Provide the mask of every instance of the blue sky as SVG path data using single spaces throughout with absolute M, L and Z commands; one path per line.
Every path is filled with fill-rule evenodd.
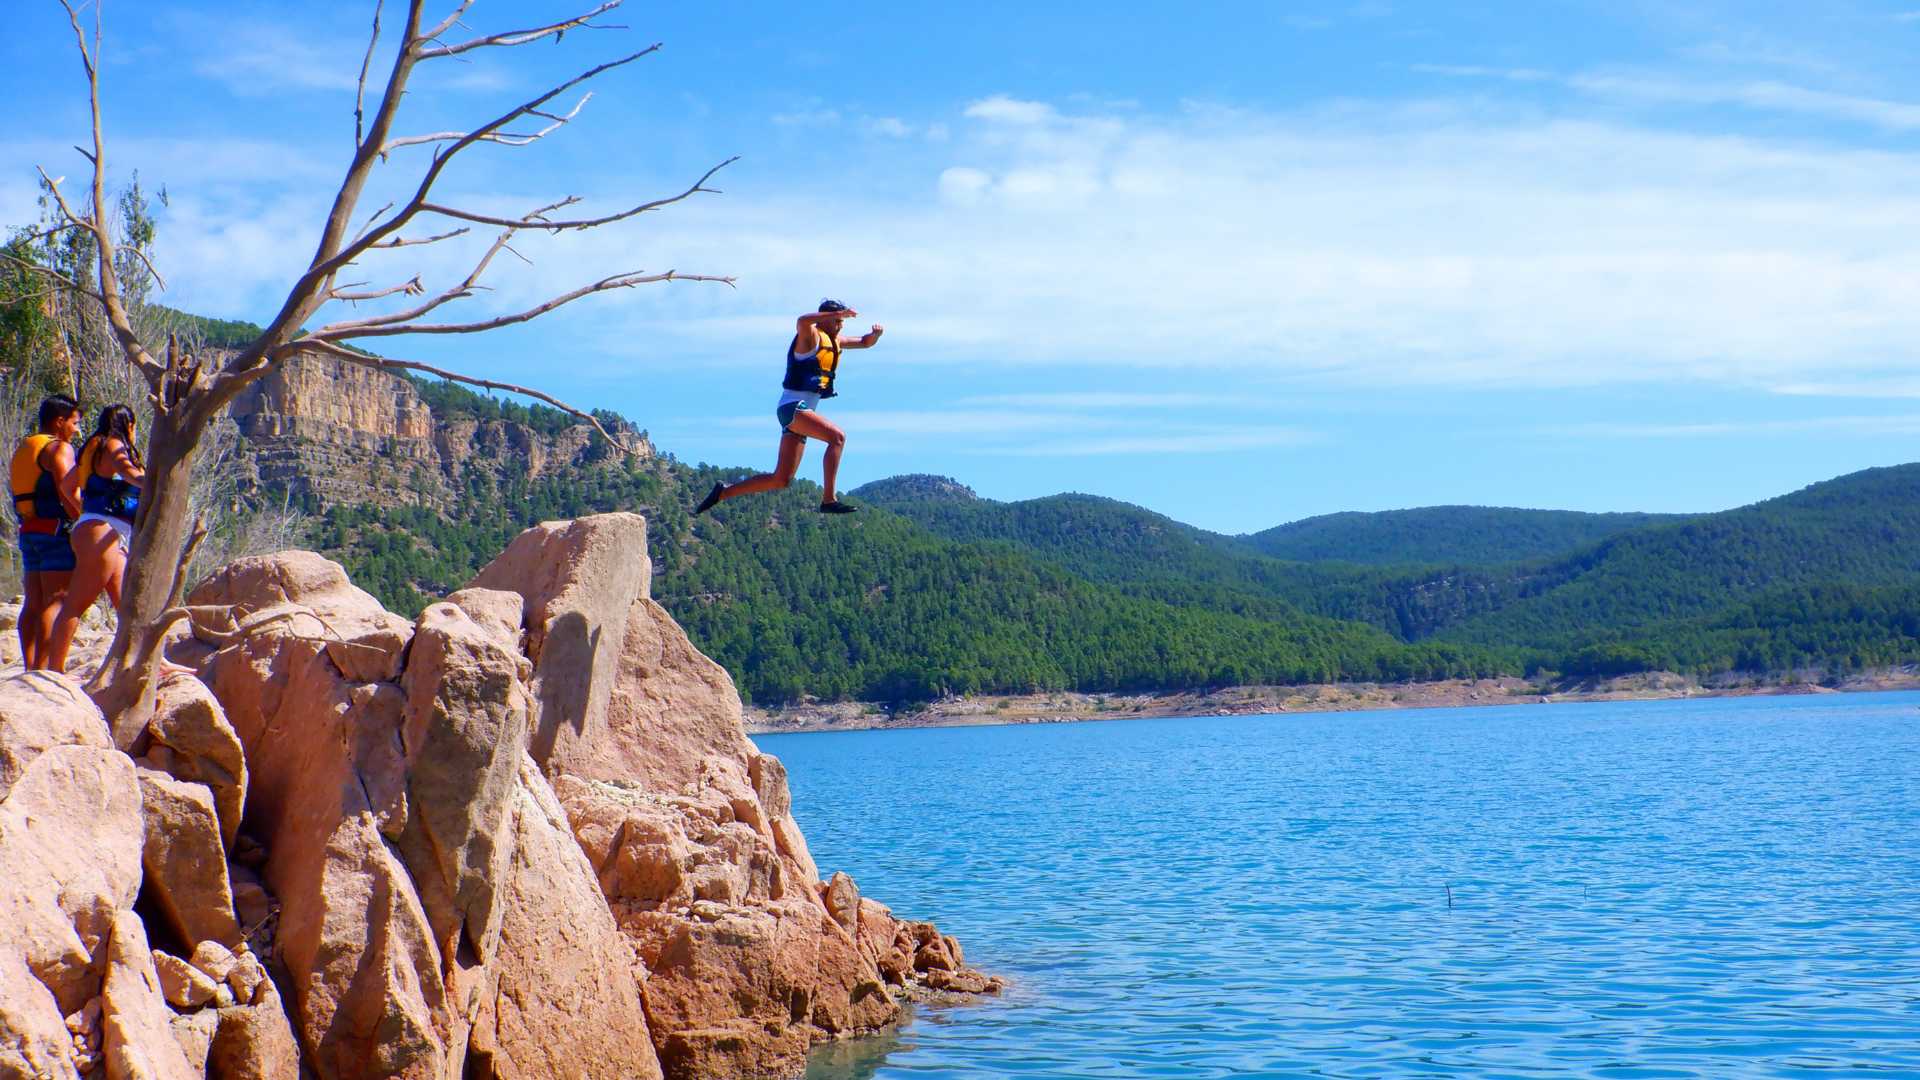
M 578 404 L 619 409 L 683 460 L 768 466 L 781 355 L 795 314 L 832 294 L 889 327 L 881 348 L 852 357 L 830 412 L 850 433 L 843 486 L 902 472 L 945 473 L 1007 500 L 1073 489 L 1126 499 L 1206 527 L 1243 532 L 1318 513 L 1452 503 L 1665 511 L 1724 509 L 1861 467 L 1914 460 L 1920 406 L 1920 3 L 1392 3 L 1344 3 L 627 5 L 607 21 L 629 26 L 429 67 L 416 81 L 401 128 L 420 132 L 470 126 L 586 66 L 660 40 L 662 52 L 605 78 L 573 124 L 533 148 L 486 147 L 465 156 L 443 189 L 471 206 L 521 210 L 570 193 L 606 210 L 679 189 L 717 160 L 740 154 L 708 197 L 591 234 L 530 240 L 467 311 L 500 312 L 613 271 L 664 268 L 737 276 L 738 289 L 683 282 L 587 299 L 529 326 L 473 338 L 386 341 L 385 352 L 544 387 Z M 112 161 L 170 192 L 158 247 L 176 307 L 257 321 L 274 309 L 305 259 L 351 146 L 351 97 L 371 4 L 109 3 L 105 92 Z M 85 100 L 63 15 L 53 0 L 15 0 L 0 48 L 0 93 L 16 104 L 0 159 L 0 224 L 34 217 L 34 165 L 78 179 Z M 368 279 L 446 281 L 475 256 L 446 244 L 367 266 Z M 481 33 L 575 14 L 571 4 L 480 0 L 466 20 Z M 416 175 L 425 157 L 400 151 L 366 208 Z

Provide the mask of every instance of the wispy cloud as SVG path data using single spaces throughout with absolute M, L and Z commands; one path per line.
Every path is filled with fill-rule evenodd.
M 1616 438 L 1689 438 L 1805 434 L 1846 434 L 1863 436 L 1920 434 L 1920 415 L 1907 416 L 1849 416 L 1772 420 L 1737 420 L 1682 423 L 1612 423 L 1571 425 L 1536 430 L 1541 435 Z
M 1770 80 L 1739 82 L 1700 82 L 1641 75 L 1582 74 L 1567 78 L 1566 84 L 1582 92 L 1603 96 L 1692 105 L 1726 105 L 1843 119 L 1901 132 L 1920 128 L 1920 104 L 1824 91 Z
M 1410 66 L 1415 72 L 1465 79 L 1494 80 L 1517 83 L 1549 83 L 1591 96 L 1648 103 L 1738 107 L 1841 119 L 1899 132 L 1920 128 L 1920 103 L 1848 94 L 1771 80 L 1720 80 L 1676 77 L 1663 73 L 1628 71 L 1593 71 L 1564 74 L 1533 68 L 1507 68 L 1470 65 L 1418 64 Z
M 1332 385 L 1570 386 L 1683 379 L 1760 388 L 1838 380 L 1863 371 L 1920 372 L 1920 153 L 1561 120 L 1490 119 L 1476 107 L 1343 105 L 1337 112 L 1266 113 L 1198 108 L 1174 115 L 1076 113 L 1052 104 L 996 96 L 957 110 L 948 143 L 857 141 L 831 187 L 796 178 L 776 195 L 701 199 L 649 218 L 646 227 L 527 239 L 532 266 L 501 266 L 494 292 L 468 301 L 475 312 L 522 306 L 600 275 L 645 266 L 738 274 L 738 291 L 679 285 L 584 302 L 567 316 L 611 360 L 672 347 L 714 364 L 760 363 L 768 340 L 785 341 L 796 305 L 842 295 L 889 328 L 887 363 L 1007 363 L 1297 376 Z M 187 285 L 227 298 L 287 280 L 310 243 L 311 205 L 332 181 L 196 191 L 195 247 L 165 252 Z M 440 281 L 473 255 L 451 243 L 407 260 Z M 816 221 L 836 222 L 832 260 L 822 261 Z M 491 198 L 508 210 L 526 201 L 502 191 Z M 1059 411 L 1128 408 L 1060 402 Z M 162 245 L 184 243 L 183 229 L 168 229 Z
M 1057 119 L 1059 114 L 1052 105 L 1041 102 L 1022 100 L 1003 95 L 995 95 L 968 105 L 963 112 L 965 118 L 1012 125 L 1033 126 L 1047 124 Z
M 819 109 L 792 111 L 775 114 L 770 118 L 774 124 L 787 127 L 826 127 L 838 125 L 843 117 L 836 109 Z
M 916 128 L 897 117 L 885 116 L 865 118 L 864 127 L 868 133 L 884 137 L 902 139 L 912 137 L 916 132 Z
M 195 73 L 221 83 L 237 94 L 257 97 L 288 90 L 352 91 L 356 85 L 360 59 L 367 39 L 294 27 L 283 21 L 244 16 L 215 18 L 181 12 L 170 19 L 181 41 L 204 43 L 208 47 L 190 60 Z
M 1776 393 L 1789 396 L 1857 398 L 1882 400 L 1920 398 L 1920 375 L 1895 375 L 1891 376 L 1865 376 L 1848 379 L 1783 383 L 1769 388 Z
M 973 406 L 1024 408 L 1033 407 L 1049 407 L 1069 409 L 1114 409 L 1257 406 L 1261 404 L 1244 396 L 1177 392 L 1160 393 L 1099 392 L 1050 392 L 980 395 L 959 398 L 958 404 Z
M 1318 441 L 1321 437 L 1315 432 L 1290 428 L 1264 428 L 1161 433 L 1079 439 L 1063 439 L 1012 446 L 974 447 L 971 452 L 992 455 L 1035 456 L 1087 456 L 1153 454 L 1200 454 L 1225 453 L 1255 449 L 1297 446 Z

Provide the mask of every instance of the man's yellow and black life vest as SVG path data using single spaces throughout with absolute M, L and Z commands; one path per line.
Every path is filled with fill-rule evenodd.
M 814 354 L 803 359 L 795 356 L 800 339 L 797 334 L 786 353 L 786 373 L 782 388 L 788 390 L 815 393 L 824 398 L 835 396 L 834 385 L 841 349 L 836 337 L 815 329 L 820 344 Z
M 35 434 L 22 439 L 12 458 L 10 468 L 10 490 L 22 533 L 56 533 L 66 520 L 66 510 L 57 493 L 56 478 L 39 464 L 40 454 L 56 441 L 57 435 Z

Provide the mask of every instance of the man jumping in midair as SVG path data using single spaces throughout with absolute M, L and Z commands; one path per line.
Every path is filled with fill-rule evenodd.
M 877 323 L 862 337 L 843 337 L 839 334 L 845 322 L 859 314 L 836 300 L 822 300 L 817 311 L 800 316 L 796 322 L 796 334 L 787 352 L 784 391 L 775 410 L 782 432 L 775 472 L 756 475 L 733 485 L 716 483 L 694 512 L 701 515 L 720 502 L 743 495 L 789 487 L 803 457 L 808 437 L 828 444 L 823 465 L 823 497 L 819 510 L 824 513 L 850 513 L 858 509 L 836 499 L 836 474 L 845 442 L 845 432 L 817 412 L 821 399 L 835 396 L 834 384 L 843 350 L 872 348 L 885 331 Z

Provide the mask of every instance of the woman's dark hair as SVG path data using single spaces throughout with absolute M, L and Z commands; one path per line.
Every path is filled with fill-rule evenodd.
M 95 429 L 83 443 L 79 456 L 83 458 L 95 441 L 110 438 L 118 439 L 126 446 L 130 458 L 135 466 L 144 467 L 138 448 L 133 437 L 133 430 L 136 418 L 131 408 L 124 404 L 113 404 L 102 408 Z
M 55 422 L 78 412 L 79 406 L 76 400 L 64 394 L 54 394 L 44 399 L 40 404 L 38 414 L 38 427 L 41 432 L 46 432 Z

